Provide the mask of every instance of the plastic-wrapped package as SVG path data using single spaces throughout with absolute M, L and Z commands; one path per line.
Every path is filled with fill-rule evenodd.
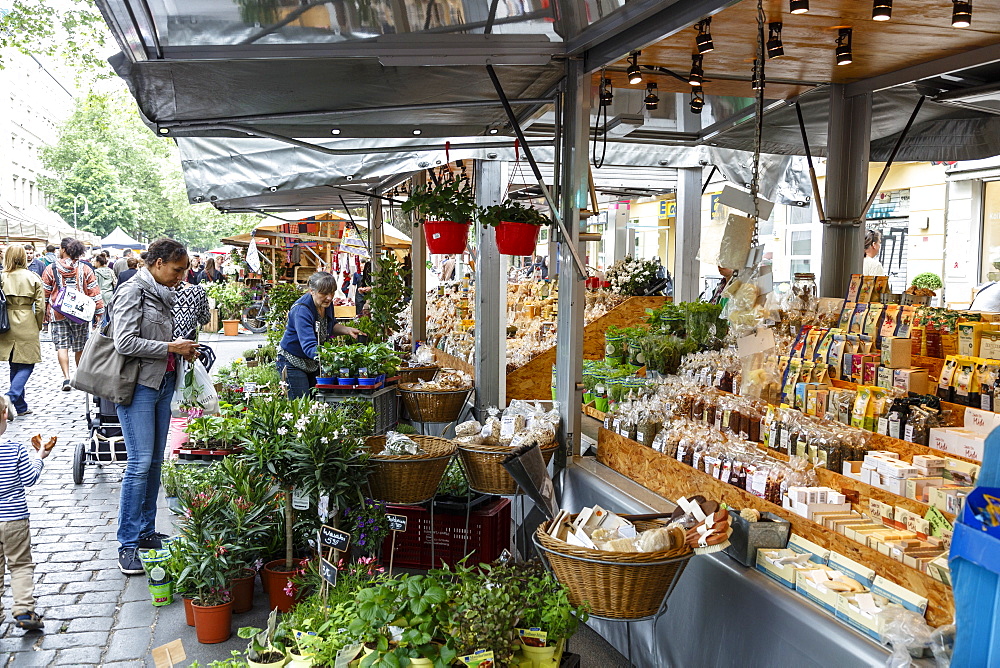
M 385 447 L 380 454 L 385 455 L 421 455 L 426 453 L 419 445 L 407 435 L 392 431 L 389 431 L 386 435 L 386 443 Z
M 480 434 L 482 430 L 482 425 L 478 422 L 474 420 L 470 420 L 457 425 L 454 430 L 456 437 L 466 437 Z
M 526 417 L 522 414 L 517 413 L 511 414 L 508 410 L 500 421 L 499 445 L 510 445 L 515 435 L 525 430 L 527 422 Z
M 484 444 L 494 445 L 498 445 L 500 441 L 501 423 L 498 417 L 499 411 L 496 407 L 491 407 L 486 410 L 488 415 L 481 432 Z
M 477 433 L 473 435 L 464 436 L 460 436 L 453 439 L 455 443 L 470 445 L 482 445 L 485 443 L 482 434 Z
M 897 605 L 889 605 L 879 613 L 885 623 L 882 635 L 883 642 L 892 647 L 892 653 L 885 663 L 887 668 L 908 668 L 911 664 L 911 658 L 923 658 L 925 648 L 931 648 L 934 629 L 928 625 L 922 615 Z

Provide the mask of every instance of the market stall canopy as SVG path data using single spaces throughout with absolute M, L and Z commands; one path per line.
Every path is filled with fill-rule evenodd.
M 39 229 L 37 225 L 28 220 L 18 213 L 16 208 L 4 200 L 0 198 L 0 237 L 5 242 L 45 242 L 47 237 L 43 229 Z
M 135 250 L 145 250 L 147 245 L 136 240 L 123 230 L 120 226 L 116 226 L 116 228 L 106 237 L 100 241 L 101 246 L 105 248 L 110 248 L 123 249 L 127 248 Z

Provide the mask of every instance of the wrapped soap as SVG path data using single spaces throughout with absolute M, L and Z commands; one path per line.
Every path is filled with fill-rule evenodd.
M 639 552 L 649 552 L 673 549 L 679 547 L 684 543 L 685 534 L 682 528 L 676 527 L 664 527 L 648 530 L 641 533 L 636 540 L 636 547 Z

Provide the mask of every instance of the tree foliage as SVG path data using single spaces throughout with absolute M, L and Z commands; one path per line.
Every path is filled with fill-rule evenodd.
M 150 240 L 163 236 L 176 239 L 196 248 L 217 246 L 221 237 L 250 229 L 253 219 L 240 215 L 222 215 L 209 204 L 192 206 L 188 202 L 181 172 L 179 156 L 172 140 L 155 136 L 142 124 L 134 103 L 125 93 L 99 94 L 93 92 L 77 99 L 74 112 L 61 128 L 57 143 L 42 149 L 41 158 L 46 169 L 54 175 L 41 180 L 42 188 L 52 196 L 51 208 L 69 222 L 73 222 L 74 200 L 79 194 L 86 198 L 89 212 L 85 215 L 83 200 L 77 199 L 77 224 L 81 228 L 104 237 L 118 225 L 136 238 Z
M 111 68 L 101 55 L 111 40 L 110 33 L 100 13 L 92 0 L 64 0 L 60 3 L 49 0 L 14 0 L 9 7 L 0 8 L 0 69 L 4 66 L 2 48 L 9 47 L 17 49 L 24 53 L 49 57 L 75 70 L 78 79 L 106 78 L 112 75 Z

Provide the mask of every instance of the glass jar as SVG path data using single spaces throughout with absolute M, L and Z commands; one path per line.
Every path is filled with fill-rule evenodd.
M 791 289 L 788 294 L 785 309 L 789 311 L 815 311 L 818 305 L 818 292 L 814 273 L 795 273 Z

